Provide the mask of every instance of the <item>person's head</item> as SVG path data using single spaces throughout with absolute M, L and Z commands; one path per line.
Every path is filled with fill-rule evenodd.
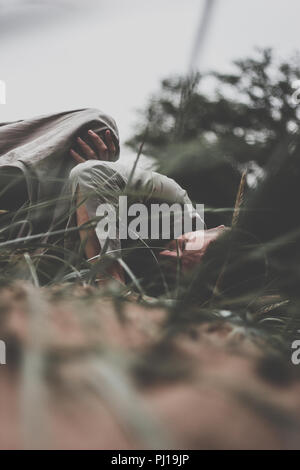
M 219 237 L 225 231 L 229 229 L 223 225 L 221 225 L 212 229 L 198 231 L 186 233 L 176 239 L 168 243 L 167 248 L 160 253 L 161 260 L 168 261 L 169 269 L 176 272 L 179 260 L 182 273 L 188 273 L 197 267 L 201 261 L 209 245 Z

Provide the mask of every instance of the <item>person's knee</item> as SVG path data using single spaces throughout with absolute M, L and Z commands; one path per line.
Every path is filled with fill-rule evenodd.
M 72 183 L 77 183 L 81 180 L 83 180 L 90 179 L 91 173 L 91 168 L 88 162 L 82 162 L 77 165 L 72 169 L 70 173 L 69 178 Z
M 91 190 L 98 191 L 104 188 L 112 190 L 114 186 L 117 191 L 119 185 L 115 185 L 115 176 L 116 174 L 115 170 L 110 166 L 113 165 L 109 162 L 105 162 L 96 160 L 90 161 L 84 162 L 79 164 L 71 170 L 70 175 L 70 179 L 72 187 L 75 188 L 78 186 L 83 190 Z
M 92 179 L 101 181 L 101 180 L 105 181 L 108 177 L 112 177 L 114 173 L 110 166 L 111 166 L 110 162 L 101 161 L 97 160 L 88 160 L 88 161 L 80 163 L 73 168 L 70 173 L 70 179 L 72 182 L 80 180 L 83 181 L 91 181 Z

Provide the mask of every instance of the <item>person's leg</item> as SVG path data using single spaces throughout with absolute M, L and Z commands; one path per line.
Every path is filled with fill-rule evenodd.
M 81 229 L 79 232 L 81 241 L 84 246 L 84 249 L 86 257 L 89 260 L 93 263 L 98 261 L 98 256 L 101 252 L 101 247 L 95 231 L 92 227 L 89 229 Z M 77 211 L 76 209 L 77 226 L 80 227 L 85 224 L 87 224 L 90 220 L 86 206 L 82 202 L 82 196 L 79 190 L 77 192 Z M 104 279 L 98 282 L 102 284 L 110 278 L 112 278 L 123 284 L 125 283 L 124 278 L 124 274 L 122 269 L 119 263 L 116 261 L 109 265 L 106 269 L 107 279 Z
M 95 230 L 91 228 L 90 229 L 80 229 L 79 233 L 81 241 L 84 246 L 85 254 L 87 259 L 96 261 L 96 257 L 100 254 L 101 248 L 98 238 L 97 238 Z M 83 198 L 79 189 L 78 188 L 76 195 L 76 205 L 77 207 L 76 212 L 77 226 L 80 227 L 85 224 L 87 224 L 90 220 L 86 206 L 83 203 Z
M 77 225 L 79 228 L 86 224 L 87 224 L 87 228 L 80 228 L 79 233 L 81 242 L 83 245 L 86 258 L 92 263 L 99 261 L 99 256 L 101 253 L 101 245 L 97 236 L 95 228 L 92 223 L 92 221 L 96 215 L 96 209 L 101 202 L 97 196 L 96 190 L 93 186 L 91 175 L 90 173 L 91 169 L 85 166 L 78 165 L 76 168 L 76 179 L 75 184 L 77 185 L 76 190 L 76 217 Z M 103 278 L 100 282 L 101 284 L 112 278 L 123 284 L 125 283 L 123 270 L 117 261 L 112 261 L 105 263 L 107 264 Z M 90 193 L 88 199 L 82 195 L 88 190 Z M 88 188 L 85 182 L 90 181 Z M 89 227 L 88 228 L 89 222 L 91 222 Z M 74 172 L 72 177 L 74 178 Z

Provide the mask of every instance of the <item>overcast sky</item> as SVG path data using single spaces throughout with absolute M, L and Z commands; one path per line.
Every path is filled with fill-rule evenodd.
M 135 109 L 143 107 L 150 93 L 158 89 L 160 79 L 174 73 L 183 73 L 187 71 L 197 27 L 204 4 L 204 0 L 33 0 L 0 0 L 0 79 L 5 80 L 7 88 L 7 103 L 0 106 L 0 121 L 8 121 L 61 110 L 83 107 L 98 107 L 112 115 L 118 122 L 122 141 L 128 138 L 135 122 Z M 232 59 L 242 57 L 251 52 L 255 46 L 273 46 L 281 57 L 292 54 L 299 46 L 300 0 L 217 0 L 200 65 L 201 69 L 227 69 Z

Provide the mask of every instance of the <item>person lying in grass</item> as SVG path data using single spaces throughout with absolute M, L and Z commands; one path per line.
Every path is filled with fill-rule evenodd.
M 60 282 L 71 269 L 78 277 L 84 267 L 92 268 L 87 260 L 101 260 L 95 263 L 96 278 L 111 277 L 131 285 L 134 279 L 145 284 L 150 294 L 165 291 L 165 273 L 177 276 L 179 271 L 190 273 L 196 268 L 199 272 L 197 281 L 183 287 L 188 297 L 209 298 L 217 285 L 228 292 L 236 288 L 240 295 L 242 283 L 248 290 L 251 283 L 255 288 L 268 277 L 268 285 L 274 287 L 280 282 L 290 295 L 298 292 L 299 218 L 295 216 L 298 212 L 300 162 L 298 140 L 285 143 L 271 161 L 264 180 L 252 194 L 235 230 L 226 235 L 224 226 L 202 231 L 189 230 L 180 236 L 170 233 L 169 239 L 154 239 L 121 240 L 117 237 L 106 244 L 97 228 L 97 203 L 106 201 L 106 191 L 112 205 L 116 204 L 120 195 L 127 194 L 132 203 L 140 202 L 150 205 L 157 202 L 190 203 L 187 193 L 173 181 L 162 175 L 137 168 L 131 178 L 131 169 L 125 162 L 119 161 L 119 139 L 117 126 L 112 118 L 96 109 L 91 108 L 59 113 L 0 125 L 0 240 L 1 262 L 11 265 L 16 254 L 29 252 L 42 284 Z M 110 262 L 105 274 L 96 272 L 102 266 L 106 268 L 106 259 Z M 192 209 L 191 218 L 196 220 L 196 212 Z M 164 270 L 164 262 L 170 267 Z
M 116 124 L 110 116 L 96 109 L 88 109 L 69 111 L 0 125 L 0 182 L 2 190 L 0 196 L 1 223 L 0 242 L 3 248 L 9 246 L 17 250 L 29 250 L 40 270 L 43 283 L 59 281 L 61 273 L 65 273 L 67 268 L 81 269 L 83 260 L 93 263 L 102 273 L 96 275 L 99 282 L 112 278 L 122 283 L 131 283 L 133 278 L 146 282 L 147 286 L 163 284 L 164 280 L 162 264 L 168 259 L 172 261 L 173 270 L 177 272 L 179 258 L 184 270 L 190 269 L 199 262 L 207 245 L 222 232 L 223 226 L 211 231 L 195 231 L 199 218 L 185 190 L 172 180 L 155 172 L 143 170 L 137 167 L 134 172 L 127 163 L 119 160 L 119 136 Z M 191 229 L 178 236 L 176 225 L 172 218 L 169 224 L 169 234 L 160 233 L 154 239 L 150 236 L 122 239 L 117 236 L 108 238 L 99 228 L 99 218 L 97 211 L 101 204 L 108 203 L 117 209 L 120 194 L 128 197 L 128 207 L 139 202 L 147 207 L 163 203 L 189 206 L 188 216 L 192 222 Z M 55 262 L 62 252 L 67 261 L 63 266 L 50 268 L 48 264 Z M 190 251 L 192 238 L 199 245 Z M 151 215 L 147 223 L 152 225 Z
M 99 228 L 99 223 L 94 227 L 84 228 L 91 221 L 96 219 L 101 205 L 107 204 L 119 214 L 120 195 L 127 196 L 131 208 L 139 202 L 148 208 L 165 204 L 170 208 L 173 204 L 190 208 L 191 229 L 197 225 L 203 226 L 200 216 L 195 210 L 186 192 L 173 180 L 155 172 L 137 168 L 133 171 L 125 162 L 120 161 L 114 162 L 116 148 L 110 130 L 106 130 L 104 139 L 89 129 L 89 143 L 78 136 L 77 141 L 79 148 L 70 150 L 70 154 L 76 163 L 70 174 L 72 191 L 76 198 L 76 225 L 81 228 L 80 237 L 87 259 L 96 262 L 106 245 L 105 254 L 115 259 L 107 270 L 107 275 L 122 283 L 126 281 L 125 273 L 120 258 L 132 269 L 133 273 L 138 273 L 138 279 L 149 278 L 151 262 L 146 261 L 147 257 L 153 262 L 157 272 L 161 274 L 163 261 L 170 260 L 176 272 L 178 262 L 180 262 L 182 271 L 186 272 L 193 269 L 200 261 L 209 244 L 213 241 L 225 230 L 224 225 L 210 230 L 202 229 L 181 234 L 175 238 L 176 224 L 176 219 L 169 218 L 167 222 L 172 227 L 164 226 L 164 220 L 157 221 L 160 225 L 160 236 L 152 238 L 151 224 L 154 224 L 153 210 L 138 221 L 147 225 L 143 238 L 137 234 L 132 238 L 128 232 L 122 241 L 115 230 L 113 238 L 107 235 L 108 229 Z M 126 221 L 126 226 L 131 225 L 130 217 Z M 164 229 L 170 229 L 168 234 L 164 233 Z M 122 231 L 119 226 L 117 232 Z

